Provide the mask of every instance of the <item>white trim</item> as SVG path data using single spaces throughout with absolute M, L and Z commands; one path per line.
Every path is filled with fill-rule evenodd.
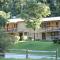
M 43 21 L 55 21 L 60 20 L 60 17 L 49 17 L 47 18 L 43 18 Z
M 47 17 L 49 18 L 44 18 L 41 20 L 46 21 L 55 21 L 59 20 L 60 22 L 60 17 Z M 22 21 L 25 21 L 23 19 L 19 18 L 14 18 L 16 19 L 11 19 L 7 20 L 10 22 L 7 23 L 14 23 Z

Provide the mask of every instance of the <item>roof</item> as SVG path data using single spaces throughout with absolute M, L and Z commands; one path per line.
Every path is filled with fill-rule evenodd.
M 24 20 L 20 18 L 16 18 L 14 19 L 10 19 L 9 18 L 8 23 L 14 23 L 22 21 L 24 21 Z
M 60 17 L 47 17 L 49 18 L 44 18 L 41 20 L 46 21 L 55 21 L 60 20 Z M 11 19 L 7 20 L 10 22 L 7 23 L 14 23 L 22 21 L 25 21 L 23 19 L 19 18 L 14 18 L 16 19 Z
M 55 21 L 60 20 L 60 17 L 49 17 L 47 18 L 43 18 L 43 21 Z

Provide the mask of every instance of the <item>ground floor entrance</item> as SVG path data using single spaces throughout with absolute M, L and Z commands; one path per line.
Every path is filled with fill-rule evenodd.
M 35 38 L 41 40 L 49 40 L 60 39 L 60 31 L 51 31 L 53 32 L 49 31 L 51 32 L 47 32 L 37 33 L 35 34 Z M 31 37 L 33 40 L 34 34 L 30 32 L 19 32 L 15 33 L 8 33 L 12 35 L 19 36 L 20 37 L 20 41 L 23 40 L 23 36 L 27 37 L 25 38 Z
M 23 38 L 23 32 L 19 32 L 20 42 Z
M 60 32 L 58 31 L 51 31 L 53 32 L 48 32 L 42 33 L 42 41 L 43 39 L 47 40 L 51 40 L 60 39 Z
M 42 40 L 45 39 L 46 39 L 46 33 L 42 33 Z

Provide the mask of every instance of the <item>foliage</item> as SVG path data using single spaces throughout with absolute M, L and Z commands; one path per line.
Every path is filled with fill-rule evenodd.
M 40 2 L 38 4 L 37 1 L 33 0 L 30 0 L 25 3 L 27 4 L 23 6 L 25 6 L 24 10 L 23 8 L 22 11 L 20 15 L 21 17 L 25 19 L 26 25 L 28 27 L 33 29 L 34 31 L 34 40 L 35 38 L 35 30 L 40 27 L 41 21 L 42 23 L 42 18 L 50 15 L 50 8 L 48 7 L 49 6 Z
M 2 30 L 1 28 L 0 31 L 0 50 L 1 48 L 0 52 L 4 52 L 8 47 L 9 46 L 10 46 L 15 43 L 17 42 L 17 38 L 11 35 L 10 35 Z
M 0 18 L 0 27 L 5 26 L 6 20 L 7 19 L 4 19 L 1 15 Z
M 58 13 L 55 15 L 60 16 L 60 0 L 56 0 L 56 11 L 54 11 Z
M 4 11 L 0 11 L 0 16 L 3 16 L 1 17 L 6 18 L 6 13 Z
M 60 0 L 46 0 L 46 3 L 50 5 L 49 6 L 51 10 L 51 15 L 49 16 L 60 16 Z
M 50 10 L 48 6 L 48 5 L 41 3 L 42 2 L 37 3 L 37 0 L 35 3 L 33 0 L 31 1 L 27 1 L 24 9 L 22 9 L 22 14 L 21 12 L 22 17 L 26 18 L 27 19 L 31 19 L 35 18 L 39 19 L 39 18 L 48 16 L 50 14 Z
M 60 39 L 57 39 L 53 40 L 53 43 L 58 44 L 60 44 Z
M 0 60 L 40 60 L 40 59 L 30 59 L 31 58 L 25 59 L 27 58 L 23 59 L 19 59 L 9 58 L 11 59 L 4 58 L 0 58 Z M 49 60 L 47 58 L 41 58 L 41 59 L 42 60 Z M 51 59 L 53 58 L 49 59 L 50 60 L 53 60 Z
M 10 13 L 5 13 L 4 11 L 0 11 L 0 27 L 4 26 L 2 27 L 4 27 L 6 23 L 8 20 L 6 20 L 10 17 Z
M 31 1 L 32 3 L 32 1 L 36 2 L 40 3 L 39 2 L 43 3 L 48 4 L 51 10 L 51 15 L 49 16 L 60 16 L 60 7 L 59 9 L 60 5 L 60 0 L 0 0 L 0 10 L 7 12 L 11 12 L 11 16 L 13 17 L 14 16 L 18 16 L 19 17 L 20 12 L 21 14 L 21 8 L 26 8 L 21 6 L 26 4 L 26 1 Z
M 11 17 L 14 16 L 18 15 L 19 13 L 20 15 L 21 9 L 21 4 L 22 4 L 27 0 L 0 0 L 0 10 L 7 12 L 5 13 L 11 12 Z
M 60 44 L 52 44 L 54 43 L 49 41 L 49 40 L 44 42 L 43 40 L 41 41 L 30 41 L 20 42 L 10 48 L 13 49 L 19 49 L 19 51 L 17 50 L 11 50 L 10 53 L 16 53 L 20 54 L 18 53 L 22 54 L 27 53 L 22 50 L 23 49 L 36 50 L 45 51 L 57 51 L 56 50 L 58 47 L 58 57 L 60 57 Z M 44 54 L 48 55 L 47 54 L 51 55 L 50 54 L 53 55 L 56 53 L 52 53 L 52 54 L 50 52 L 48 53 L 44 53 Z M 41 53 L 38 52 L 33 54 L 38 54 L 42 55 L 43 53 Z M 30 53 L 32 51 L 28 52 Z M 31 54 L 32 54 L 33 53 L 31 53 Z

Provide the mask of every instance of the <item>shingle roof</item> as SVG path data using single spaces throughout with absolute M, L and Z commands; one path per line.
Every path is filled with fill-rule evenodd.
M 44 18 L 41 20 L 46 21 L 55 21 L 60 20 L 60 17 L 47 17 L 49 18 Z M 16 19 L 11 19 L 7 20 L 10 22 L 8 23 L 14 23 L 22 21 L 24 21 L 24 20 L 20 18 L 14 18 Z
M 49 17 L 47 18 L 43 18 L 43 21 L 55 21 L 60 20 L 60 17 Z
M 24 20 L 20 18 L 16 18 L 14 19 L 10 19 L 9 18 L 8 23 L 15 23 L 20 21 L 24 21 Z

